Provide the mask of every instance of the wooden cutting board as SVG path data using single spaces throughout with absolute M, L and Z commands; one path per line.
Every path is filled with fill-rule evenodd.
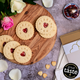
M 17 41 L 22 45 L 26 45 L 30 47 L 32 51 L 32 57 L 30 61 L 24 64 L 21 65 L 27 65 L 35 63 L 41 60 L 42 59 L 50 52 L 54 45 L 56 40 L 57 32 L 54 37 L 49 39 L 45 39 L 40 36 L 36 30 L 35 28 L 35 32 L 35 33 L 33 37 L 29 40 L 25 40 L 25 41 L 18 38 L 16 34 L 16 28 L 17 24 L 21 22 L 22 21 L 27 21 L 31 22 L 34 26 L 35 27 L 35 23 L 37 19 L 41 16 L 45 15 L 51 17 L 53 19 L 54 23 L 55 23 L 55 22 L 51 14 L 43 7 L 37 4 L 38 5 L 35 5 L 27 4 L 22 13 L 15 15 L 16 16 L 11 16 L 11 18 L 12 18 L 14 22 L 14 26 L 7 31 L 4 31 L 1 27 L 0 32 L 0 36 L 3 35 L 9 35 L 13 37 L 15 41 Z M 14 60 L 9 60 L 8 58 L 9 61 L 19 64 L 19 63 Z

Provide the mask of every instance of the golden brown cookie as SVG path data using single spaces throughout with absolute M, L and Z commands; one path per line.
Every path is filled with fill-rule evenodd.
M 19 38 L 23 40 L 27 40 L 33 37 L 34 33 L 34 27 L 33 26 L 30 22 L 24 21 L 22 22 L 21 22 L 17 25 L 16 29 L 16 33 Z
M 42 34 L 46 34 L 51 33 L 49 32 L 56 29 L 56 26 L 54 22 L 50 17 L 46 16 L 42 16 L 38 18 L 36 22 L 36 28 L 38 32 Z
M 32 57 L 32 53 L 31 49 L 27 46 L 23 45 L 19 46 L 14 50 L 14 57 L 16 61 L 20 63 L 24 63 L 28 62 L 31 58 Z
M 43 78 L 46 78 L 47 76 L 47 74 L 45 73 L 43 73 Z
M 7 42 L 12 41 L 13 41 L 13 38 L 11 36 L 7 35 L 3 35 L 1 36 L 0 37 L 0 52 L 3 53 L 3 48 Z
M 50 67 L 49 63 L 48 65 L 47 63 L 45 67 L 47 68 L 45 69 L 47 69 L 51 68 Z
M 42 76 L 43 72 L 41 71 L 39 71 L 38 74 L 40 76 Z
M 7 43 L 6 44 L 3 49 L 3 53 L 6 58 L 8 59 L 12 59 L 13 61 L 14 57 L 13 56 L 15 48 L 19 46 L 21 44 L 16 41 L 11 41 Z
M 40 32 L 40 35 L 44 38 L 51 38 L 55 35 L 57 31 L 57 27 L 54 28 L 56 29 L 54 29 L 47 34 L 41 34 Z
M 51 62 L 52 66 L 56 66 L 56 61 L 53 61 Z

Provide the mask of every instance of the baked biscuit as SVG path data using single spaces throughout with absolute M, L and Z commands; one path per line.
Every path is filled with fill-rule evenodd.
M 56 26 L 55 29 L 54 29 L 50 32 L 46 34 L 41 34 L 40 32 L 40 35 L 44 38 L 51 38 L 56 34 L 57 30 Z
M 0 37 L 0 52 L 3 53 L 3 48 L 7 42 L 12 41 L 13 41 L 13 38 L 11 36 L 7 35 L 3 35 L 1 36 Z
M 8 59 L 12 59 L 13 61 L 14 57 L 13 56 L 15 48 L 19 46 L 21 44 L 15 41 L 11 41 L 7 43 L 6 44 L 3 49 L 3 53 L 6 58 Z
M 28 46 L 22 45 L 18 47 L 14 50 L 14 57 L 16 61 L 20 63 L 25 63 L 27 62 L 31 59 L 32 55 L 32 51 L 31 50 Z
M 51 32 L 49 31 L 52 31 L 54 29 L 55 25 L 54 21 L 49 17 L 47 16 L 42 16 L 38 18 L 36 22 L 36 28 L 38 32 L 42 34 L 47 34 Z
M 22 22 L 21 22 L 17 25 L 16 29 L 16 33 L 19 38 L 23 40 L 27 40 L 33 37 L 34 33 L 34 27 L 33 26 L 30 22 L 24 21 Z

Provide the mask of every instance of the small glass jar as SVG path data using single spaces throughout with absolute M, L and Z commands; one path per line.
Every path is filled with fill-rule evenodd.
M 73 14 L 72 15 L 69 11 L 69 9 L 79 9 L 78 5 L 77 5 L 74 3 L 70 3 L 66 5 L 65 5 L 63 9 L 63 14 L 67 19 L 71 20 L 77 18 L 79 15 L 79 11 L 78 11 Z

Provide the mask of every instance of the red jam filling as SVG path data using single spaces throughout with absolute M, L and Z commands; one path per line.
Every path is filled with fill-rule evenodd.
M 25 52 L 23 52 L 19 55 L 24 56 L 26 55 Z
M 12 48 L 10 50 L 12 54 L 14 51 L 14 49 Z
M 43 24 L 44 28 L 48 27 L 48 23 L 45 23 Z
M 79 12 L 78 11 L 74 13 L 75 14 L 70 13 L 69 9 L 77 9 L 79 8 L 75 5 L 70 5 L 64 9 L 64 13 L 67 17 L 76 18 L 79 16 Z
M 26 27 L 24 30 L 23 28 L 23 32 L 26 33 L 28 33 L 26 32 L 28 31 Z
M 5 46 L 6 42 L 4 42 L 3 44 L 3 48 Z

